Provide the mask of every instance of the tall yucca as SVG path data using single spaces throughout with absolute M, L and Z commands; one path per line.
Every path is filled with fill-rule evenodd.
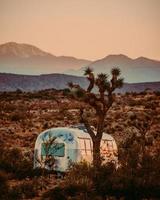
M 112 77 L 111 81 L 112 85 L 112 88 L 116 88 L 118 84 L 119 87 L 121 85 L 119 84 L 123 81 L 122 80 L 118 80 L 118 77 L 121 73 L 120 69 L 116 67 L 111 70 Z
M 76 89 L 75 92 L 76 93 L 73 97 L 83 102 L 89 106 L 89 109 L 92 108 L 94 109 L 96 118 L 96 129 L 94 132 L 91 125 L 93 124 L 92 123 L 88 118 L 84 111 L 87 109 L 84 105 L 81 106 L 80 119 L 83 124 L 84 122 L 85 128 L 86 126 L 87 131 L 91 138 L 93 143 L 93 164 L 95 167 L 99 167 L 101 165 L 100 146 L 101 141 L 104 130 L 105 125 L 105 118 L 107 114 L 115 99 L 115 96 L 113 92 L 114 92 L 116 88 L 121 88 L 123 85 L 123 78 L 119 77 L 121 73 L 120 69 L 118 68 L 113 68 L 111 71 L 111 79 L 109 79 L 107 74 L 103 73 L 98 74 L 95 78 L 95 76 L 92 69 L 89 67 L 85 69 L 84 74 L 87 78 L 89 83 L 87 90 L 84 89 L 79 86 L 78 88 L 76 84 L 72 86 Z M 91 91 L 93 90 L 95 85 L 99 88 L 97 94 Z
M 89 67 L 87 67 L 84 71 L 84 75 L 86 76 L 91 74 L 92 72 L 93 74 L 93 70 Z
M 97 78 L 103 81 L 106 81 L 108 79 L 108 75 L 104 73 L 101 73 L 97 75 Z
M 99 75 L 98 73 L 95 83 L 98 87 L 100 92 L 102 92 L 106 90 L 108 86 L 108 75 L 104 73 L 100 73 Z
M 112 67 L 111 74 L 114 76 L 119 76 L 121 73 L 120 69 L 117 67 L 113 68 Z

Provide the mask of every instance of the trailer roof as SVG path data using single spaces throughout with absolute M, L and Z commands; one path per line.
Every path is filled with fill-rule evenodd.
M 87 132 L 83 130 L 78 128 L 64 127 L 56 127 L 58 128 L 54 128 L 48 129 L 44 131 L 38 136 L 37 140 L 45 140 L 51 136 L 54 137 L 59 137 L 63 136 L 63 137 L 65 136 L 67 140 L 73 140 L 76 138 L 74 137 L 79 138 L 90 138 L 90 136 Z M 103 139 L 110 140 L 114 140 L 114 138 L 110 135 L 106 133 L 103 134 Z

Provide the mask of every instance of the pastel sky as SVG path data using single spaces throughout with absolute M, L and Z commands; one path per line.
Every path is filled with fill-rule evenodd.
M 32 44 L 55 55 L 65 55 L 94 60 L 104 57 L 109 54 L 125 54 L 133 58 L 143 56 L 155 59 L 160 60 L 160 0 L 0 0 L 0 43 L 12 41 Z

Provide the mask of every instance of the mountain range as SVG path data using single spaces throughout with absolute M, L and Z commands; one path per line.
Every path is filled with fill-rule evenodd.
M 95 74 L 101 73 L 101 72 L 105 73 L 110 74 L 111 69 L 114 67 L 118 67 L 121 69 L 122 75 L 125 79 L 126 82 L 132 83 L 141 82 L 145 82 L 160 81 L 160 61 L 152 60 L 144 57 L 140 57 L 135 59 L 132 59 L 124 55 L 120 54 L 118 55 L 112 55 L 106 56 L 106 57 L 91 63 L 88 66 L 94 70 Z M 78 75 L 82 75 L 84 71 L 84 68 L 82 68 L 78 70 L 72 70 L 66 71 L 67 74 Z
M 38 48 L 32 45 L 26 44 L 21 44 L 13 42 L 10 42 L 0 45 L 0 72 L 12 73 L 23 74 L 33 75 L 55 73 L 61 73 L 66 70 L 69 69 L 78 69 L 82 67 L 86 66 L 91 63 L 91 61 L 83 59 L 78 59 L 73 57 L 65 56 L 56 56 L 41 50 Z
M 60 73 L 79 76 L 82 76 L 84 72 L 84 69 L 88 66 L 93 69 L 95 74 L 101 73 L 102 72 L 106 73 L 110 73 L 111 68 L 115 67 L 119 67 L 121 69 L 122 75 L 125 79 L 125 82 L 133 83 L 140 82 L 154 82 L 160 81 L 160 61 L 149 59 L 144 57 L 140 57 L 135 59 L 130 58 L 125 55 L 121 54 L 117 55 L 109 55 L 101 59 L 91 62 L 93 61 L 82 59 L 78 59 L 73 57 L 63 56 L 56 56 L 46 52 L 32 45 L 26 44 L 21 44 L 13 42 L 9 42 L 4 44 L 0 45 L 0 72 L 20 74 L 30 75 L 51 74 L 56 73 Z
M 41 90 L 54 88 L 55 89 L 63 89 L 68 88 L 67 83 L 71 81 L 75 83 L 80 85 L 81 87 L 85 88 L 88 86 L 88 82 L 86 78 L 85 77 L 81 77 L 63 74 L 58 74 L 38 75 L 22 75 L 14 74 L 0 73 L 0 91 L 15 91 L 19 89 L 23 91 L 36 91 Z M 116 92 L 124 93 L 127 92 L 141 92 L 148 88 L 155 91 L 160 91 L 160 82 L 150 82 L 148 83 L 125 83 L 123 87 L 123 88 L 117 90 Z
M 13 42 L 10 42 L 0 45 L 0 91 L 14 91 L 20 89 L 26 91 L 30 91 L 46 89 L 50 88 L 61 89 L 66 88 L 69 81 L 79 84 L 83 87 L 87 87 L 87 80 L 82 76 L 86 67 L 89 67 L 93 69 L 95 74 L 101 73 L 101 72 L 109 74 L 113 67 L 119 67 L 122 73 L 121 76 L 125 78 L 125 84 L 123 89 L 119 90 L 120 92 L 133 91 L 139 92 L 144 90 L 146 88 L 150 88 L 154 90 L 160 90 L 160 61 L 150 59 L 143 57 L 133 59 L 121 54 L 117 55 L 109 55 L 101 59 L 97 60 L 93 62 L 88 60 L 73 58 L 75 57 L 61 56 L 56 56 L 46 52 L 32 45 L 26 44 L 20 44 Z
M 51 89 L 52 88 L 60 90 L 68 87 L 67 84 L 71 81 L 79 85 L 84 88 L 87 87 L 87 79 L 83 77 L 79 77 L 70 75 L 58 74 L 38 75 L 22 75 L 16 74 L 0 73 L 0 91 L 15 91 L 18 89 L 22 90 L 23 91 L 35 91 L 47 89 Z

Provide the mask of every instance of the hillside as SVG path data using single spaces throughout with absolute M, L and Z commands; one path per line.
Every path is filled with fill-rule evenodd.
M 11 74 L 1 73 L 0 76 L 0 91 L 14 91 L 18 89 L 25 91 L 35 91 L 47 89 L 52 88 L 59 89 L 63 89 L 67 87 L 67 83 L 71 81 L 75 83 L 79 84 L 83 87 L 85 87 L 87 84 L 87 80 L 83 77 L 78 77 L 70 75 L 58 74 L 38 75 L 25 75 Z
M 141 82 L 151 82 L 160 81 L 160 61 L 152 60 L 144 57 L 140 57 L 135 59 L 132 59 L 124 55 L 120 54 L 121 55 L 111 55 L 104 57 L 104 58 L 91 63 L 91 64 L 87 65 L 92 68 L 96 74 L 102 72 L 107 73 L 109 74 L 112 68 L 115 67 L 119 67 L 123 73 L 123 75 L 125 78 L 126 82 L 132 83 Z M 78 70 L 71 70 L 65 72 L 68 74 L 79 75 L 83 75 L 84 69 L 85 68 L 82 68 Z
M 47 89 L 51 88 L 58 89 L 63 89 L 67 87 L 67 83 L 69 82 L 73 82 L 80 85 L 82 87 L 86 88 L 88 85 L 87 79 L 83 77 L 62 74 L 34 75 L 35 76 L 27 75 L 20 75 L 14 74 L 0 73 L 0 91 L 15 91 L 19 89 L 23 91 L 35 91 Z M 148 88 L 149 88 L 155 91 L 159 91 L 160 89 L 160 82 L 146 82 L 142 83 L 125 83 L 122 89 L 120 89 L 116 91 L 122 93 L 129 92 L 139 92 L 143 91 Z
M 13 42 L 9 42 L 4 44 L 0 45 L 0 72 L 14 73 L 23 74 L 28 74 L 33 75 L 47 73 L 54 73 L 58 72 L 59 73 L 71 68 L 76 69 L 78 69 L 87 65 L 90 64 L 90 61 L 82 59 L 78 59 L 73 57 L 63 56 L 56 56 L 46 52 L 32 45 L 26 44 L 21 44 Z

